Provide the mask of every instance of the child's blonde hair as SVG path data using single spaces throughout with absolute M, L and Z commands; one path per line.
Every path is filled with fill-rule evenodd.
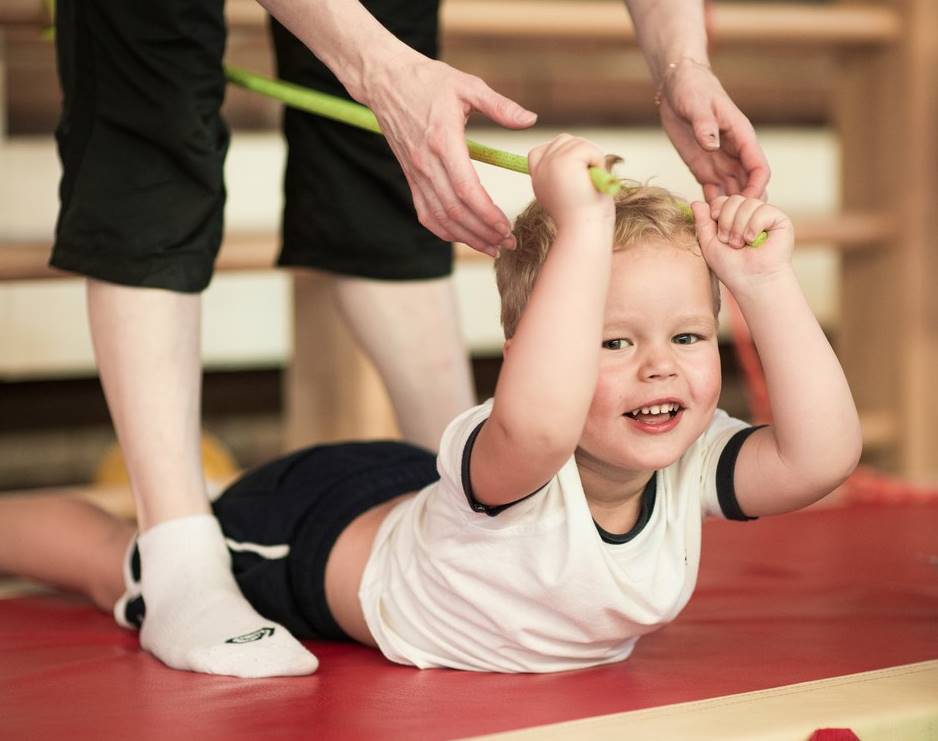
M 556 236 L 556 228 L 551 218 L 537 201 L 533 201 L 516 219 L 513 232 L 518 244 L 515 250 L 503 250 L 495 261 L 496 281 L 501 300 L 501 322 L 506 339 L 511 338 L 515 332 L 539 271 Z M 656 239 L 700 253 L 692 220 L 687 214 L 687 205 L 662 188 L 625 182 L 615 198 L 615 226 L 613 244 L 614 251 L 627 249 L 641 241 Z M 711 269 L 710 274 L 714 316 L 719 314 L 721 300 L 718 280 Z

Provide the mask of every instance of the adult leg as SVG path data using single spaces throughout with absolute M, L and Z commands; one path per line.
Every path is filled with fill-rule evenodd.
M 60 212 L 51 264 L 95 279 L 88 284 L 88 305 L 96 357 L 114 423 L 125 454 L 143 532 L 139 540 L 147 615 L 140 644 L 173 668 L 246 676 L 299 674 L 314 671 L 317 661 L 282 628 L 270 639 L 244 646 L 224 642 L 266 624 L 242 597 L 229 570 L 230 560 L 218 523 L 209 512 L 199 454 L 199 292 L 208 284 L 221 235 L 224 194 L 222 166 L 229 136 L 218 112 L 225 89 L 221 59 L 226 38 L 220 0 L 126 3 L 119 0 L 61 1 L 57 7 L 57 47 L 64 98 L 63 116 L 57 134 L 63 169 Z
M 248 677 L 306 674 L 315 670 L 318 661 L 282 627 L 265 620 L 244 600 L 230 571 L 230 557 L 216 519 L 210 513 L 201 466 L 199 448 L 201 381 L 200 354 L 200 296 L 88 281 L 89 315 L 97 363 L 113 420 L 126 461 L 143 533 L 138 540 L 142 567 L 141 589 L 148 612 L 141 630 L 141 645 L 173 668 Z M 263 640 L 240 642 L 236 638 L 256 633 Z
M 451 280 L 452 248 L 419 225 L 408 185 L 386 142 L 381 137 L 291 109 L 284 111 L 284 132 L 289 145 L 285 182 L 282 264 L 315 268 L 335 275 L 335 296 L 347 323 L 377 367 L 387 387 L 405 440 L 436 450 L 443 430 L 452 417 L 474 403 L 474 393 Z M 406 3 L 366 0 L 365 6 L 379 21 L 406 43 L 428 56 L 437 56 L 437 0 L 416 0 Z M 271 22 L 279 77 L 347 98 L 338 80 L 296 39 L 276 22 Z
M 88 313 L 97 366 L 127 467 L 141 531 L 176 518 L 210 513 L 200 456 L 201 361 L 200 356 L 201 295 L 131 287 L 91 280 L 87 284 Z
M 476 403 L 469 361 L 460 323 L 452 277 L 415 281 L 387 281 L 335 276 L 335 294 L 339 307 L 354 334 L 377 368 L 387 388 L 404 440 L 437 451 L 444 428 L 458 414 Z

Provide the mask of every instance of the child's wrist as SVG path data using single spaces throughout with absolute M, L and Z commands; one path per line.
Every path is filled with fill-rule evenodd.
M 596 221 L 591 222 L 583 222 L 569 223 L 557 226 L 557 235 L 554 241 L 554 245 L 561 243 L 567 245 L 571 248 L 583 253 L 598 252 L 604 254 L 611 254 L 613 245 L 613 228 Z
M 748 303 L 774 300 L 780 290 L 784 291 L 793 287 L 801 289 L 792 266 L 788 264 L 768 273 L 745 276 L 741 280 L 723 281 L 741 307 Z

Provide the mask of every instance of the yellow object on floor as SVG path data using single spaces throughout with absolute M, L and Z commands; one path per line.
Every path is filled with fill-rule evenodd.
M 201 440 L 201 455 L 205 477 L 211 489 L 229 481 L 239 472 L 239 468 L 232 454 L 218 438 L 208 433 L 203 432 Z M 119 444 L 114 444 L 102 459 L 95 472 L 93 483 L 100 486 L 129 485 L 129 478 Z

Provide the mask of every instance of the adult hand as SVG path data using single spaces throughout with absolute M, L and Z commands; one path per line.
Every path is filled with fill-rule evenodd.
M 750 123 L 729 97 L 718 80 L 707 66 L 689 59 L 683 59 L 665 73 L 660 94 L 660 113 L 662 124 L 678 153 L 702 186 L 705 199 L 709 202 L 720 196 L 739 194 L 748 198 L 765 198 L 770 169 Z
M 512 129 L 527 128 L 536 121 L 536 115 L 509 99 L 496 93 L 477 77 L 463 73 L 445 64 L 413 52 L 386 65 L 369 80 L 363 101 L 373 110 L 410 186 L 420 223 L 444 240 L 463 242 L 494 257 L 500 248 L 514 248 L 508 219 L 484 190 L 470 161 L 464 135 L 466 121 L 472 111 L 479 111 L 497 124 Z

